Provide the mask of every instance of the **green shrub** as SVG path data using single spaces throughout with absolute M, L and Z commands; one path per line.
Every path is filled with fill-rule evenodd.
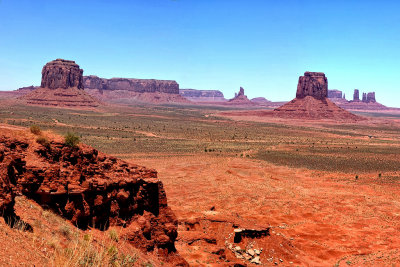
M 31 125 L 30 128 L 31 133 L 36 134 L 34 135 L 39 135 L 41 134 L 41 130 L 39 126 L 35 125 Z
M 68 132 L 65 136 L 65 145 L 66 145 L 70 147 L 76 147 L 78 144 L 80 140 L 78 136 L 77 136 L 73 133 Z
M 46 137 L 40 136 L 36 139 L 36 142 L 47 148 L 50 147 L 50 143 L 48 139 Z

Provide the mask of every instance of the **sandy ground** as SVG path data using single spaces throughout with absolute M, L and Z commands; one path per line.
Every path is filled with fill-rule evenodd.
M 166 189 L 169 204 L 181 222 L 177 247 L 183 257 L 193 266 L 220 266 L 233 261 L 249 265 L 249 261 L 237 259 L 227 245 L 233 232 L 233 226 L 247 226 L 270 227 L 270 236 L 248 240 L 237 245 L 245 246 L 251 241 L 255 248 L 264 248 L 260 256 L 262 265 L 302 266 L 340 266 L 355 265 L 370 266 L 400 264 L 400 237 L 399 233 L 400 205 L 400 188 L 398 182 L 376 177 L 376 174 L 360 176 L 357 180 L 347 174 L 313 171 L 276 166 L 257 160 L 242 158 L 232 158 L 201 155 L 197 156 L 148 159 L 132 158 L 132 162 L 156 169 Z M 197 223 L 199 227 L 186 227 Z

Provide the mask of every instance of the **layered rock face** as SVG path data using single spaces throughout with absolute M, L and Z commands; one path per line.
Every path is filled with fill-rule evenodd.
M 83 82 L 85 89 L 111 90 L 124 90 L 136 92 L 141 93 L 152 93 L 156 92 L 172 94 L 179 94 L 179 85 L 176 81 L 170 80 L 141 79 L 122 78 L 118 78 L 106 79 L 91 75 L 92 76 L 83 76 Z
M 28 104 L 52 106 L 79 107 L 95 107 L 100 105 L 99 101 L 91 96 L 86 94 L 83 89 L 83 71 L 74 61 L 59 59 L 50 62 L 45 65 L 42 70 L 42 74 L 41 87 L 36 89 L 20 98 L 27 101 Z
M 75 87 L 79 89 L 83 89 L 83 71 L 74 61 L 61 59 L 57 59 L 47 63 L 42 70 L 42 74 L 41 87 L 46 88 L 53 89 L 62 88 L 66 89 L 71 87 Z
M 86 145 L 78 147 L 68 147 L 64 143 L 53 141 L 43 146 L 28 140 L 15 139 L 5 134 L 1 134 L 0 139 L 0 212 L 7 222 L 11 223 L 15 220 L 14 205 L 15 194 L 23 194 L 37 202 L 44 207 L 51 209 L 82 229 L 93 227 L 104 231 L 110 226 L 121 227 L 121 235 L 128 240 L 135 246 L 146 251 L 157 251 L 158 255 L 172 258 L 179 263 L 185 263 L 176 252 L 174 243 L 177 237 L 177 219 L 167 204 L 167 198 L 161 182 L 157 178 L 157 172 L 140 166 L 132 165 L 113 157 L 108 156 Z
M 300 76 L 297 89 L 296 98 L 303 98 L 307 96 L 311 96 L 317 99 L 324 99 L 329 96 L 328 95 L 328 87 L 327 78 L 326 78 L 324 73 L 320 72 L 306 72 L 305 71 L 304 76 Z

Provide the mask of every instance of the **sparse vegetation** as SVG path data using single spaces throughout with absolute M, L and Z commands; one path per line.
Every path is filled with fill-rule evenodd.
M 50 147 L 50 143 L 48 139 L 46 137 L 40 136 L 36 139 L 36 142 L 40 144 L 45 147 Z
M 115 229 L 111 229 L 110 231 L 109 229 L 109 235 L 110 239 L 116 242 L 120 241 L 119 240 L 119 236 L 116 230 Z
M 400 171 L 400 164 L 397 156 L 400 152 L 398 127 L 383 125 L 370 126 L 362 125 L 345 125 L 323 124 L 317 129 L 311 126 L 298 126 L 269 123 L 234 121 L 225 118 L 205 115 L 217 113 L 222 110 L 229 110 L 229 107 L 175 106 L 136 106 L 132 108 L 110 108 L 104 112 L 82 111 L 77 112 L 69 110 L 19 106 L 7 107 L 7 112 L 0 110 L 0 118 L 14 125 L 30 127 L 33 123 L 48 124 L 57 133 L 74 132 L 81 141 L 107 153 L 118 154 L 122 157 L 126 154 L 139 153 L 152 158 L 152 153 L 174 154 L 179 153 L 218 152 L 219 157 L 239 155 L 251 150 L 250 157 L 281 165 L 319 170 L 363 173 L 373 170 L 378 172 L 393 171 Z M 382 138 L 365 139 L 368 135 L 382 136 Z M 62 121 L 62 124 L 54 124 L 54 120 Z
M 41 134 L 41 130 L 39 126 L 35 125 L 31 125 L 30 128 L 30 132 L 36 135 L 40 135 Z
M 59 266 L 63 267 L 72 266 L 97 267 L 104 266 L 123 266 L 128 267 L 139 266 L 145 263 L 137 256 L 139 252 L 128 243 L 121 239 L 117 244 L 114 240 L 99 239 L 72 226 L 63 218 L 49 210 L 44 210 L 37 204 L 33 204 L 24 197 L 18 197 L 16 200 L 16 205 L 28 210 L 35 211 L 30 219 L 33 220 L 32 225 L 35 227 L 33 233 L 25 234 L 22 232 L 29 230 L 29 226 L 20 219 L 15 223 L 13 228 L 19 231 L 21 231 L 24 239 L 24 245 L 39 250 L 31 252 L 36 254 L 42 252 L 44 257 L 44 264 L 40 266 Z
M 75 147 L 79 144 L 80 140 L 80 138 L 76 135 L 74 133 L 68 132 L 65 136 L 65 145 L 69 146 L 70 147 Z

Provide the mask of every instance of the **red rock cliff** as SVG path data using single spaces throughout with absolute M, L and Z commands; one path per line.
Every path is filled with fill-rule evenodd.
M 317 99 L 324 99 L 328 97 L 328 87 L 327 78 L 326 78 L 324 73 L 320 72 L 306 72 L 305 71 L 304 76 L 300 76 L 297 89 L 296 98 L 303 98 L 307 96 L 311 96 Z
M 11 137 L 2 130 L 0 137 L 0 214 L 10 225 L 15 221 L 14 200 L 16 194 L 23 194 L 64 217 L 78 227 L 82 229 L 93 227 L 105 230 L 110 226 L 121 226 L 125 238 L 137 247 L 147 251 L 157 251 L 158 255 L 173 259 L 175 263 L 186 265 L 185 261 L 177 254 L 174 243 L 177 237 L 177 219 L 167 204 L 167 200 L 163 185 L 157 178 L 157 172 L 143 167 L 132 165 L 113 157 L 108 156 L 86 145 L 78 147 L 68 147 L 62 142 L 52 141 L 44 146 L 26 139 Z

